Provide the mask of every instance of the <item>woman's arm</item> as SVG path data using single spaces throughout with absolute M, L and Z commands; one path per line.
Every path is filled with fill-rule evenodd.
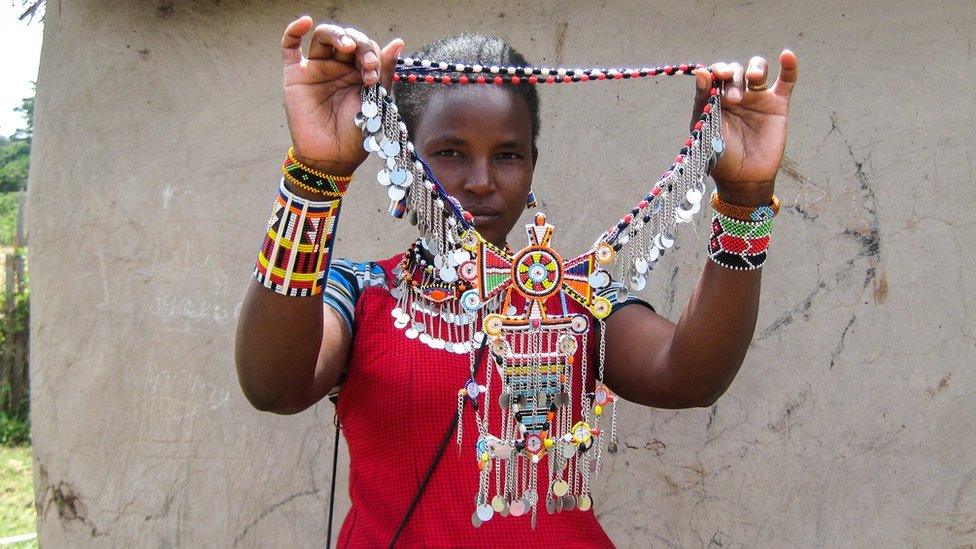
M 606 322 L 605 382 L 625 399 L 645 405 L 666 408 L 709 406 L 728 388 L 742 363 L 755 330 L 761 286 L 761 269 L 740 271 L 728 269 L 708 259 L 698 284 L 676 325 L 644 307 L 627 307 L 611 315 Z M 733 82 L 723 100 L 723 121 L 726 146 L 724 155 L 712 173 L 717 185 L 719 198 L 728 203 L 749 206 L 769 205 L 773 195 L 773 183 L 785 149 L 790 94 L 797 77 L 797 60 L 793 53 L 787 50 L 780 55 L 780 75 L 771 89 L 758 91 L 746 90 L 745 83 L 756 84 L 766 81 L 766 62 L 763 58 L 753 57 L 747 71 L 739 64 L 713 66 L 715 77 Z M 699 113 L 710 84 L 705 74 L 699 74 L 695 114 Z
M 364 84 L 371 85 L 382 79 L 389 87 L 396 58 L 404 44 L 398 38 L 381 50 L 376 43 L 355 29 L 323 24 L 314 28 L 307 58 L 302 55 L 302 39 L 313 27 L 313 20 L 306 16 L 288 24 L 282 40 L 285 107 L 295 155 L 301 163 L 316 170 L 337 176 L 351 175 L 366 158 L 361 131 L 352 121 L 360 107 L 359 91 Z M 297 413 L 314 404 L 331 390 L 345 366 L 351 339 L 350 330 L 337 312 L 324 305 L 321 295 L 298 297 L 281 295 L 252 280 L 246 292 L 237 327 L 235 358 L 239 381 L 246 397 L 257 409 L 285 414 Z M 288 191 L 304 200 L 323 200 L 320 196 L 286 182 Z

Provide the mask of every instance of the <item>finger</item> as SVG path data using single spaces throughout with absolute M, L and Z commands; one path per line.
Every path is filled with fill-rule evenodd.
M 725 99 L 731 104 L 738 104 L 742 99 L 744 95 L 744 69 L 742 65 L 738 63 L 732 63 L 728 65 L 732 71 L 731 86 L 726 88 Z
M 356 49 L 356 43 L 354 39 L 346 34 L 345 30 L 337 25 L 327 24 L 320 24 L 315 29 L 309 49 L 308 60 L 323 60 L 332 58 L 340 62 L 352 64 L 354 58 L 354 53 Z
M 355 64 L 362 74 L 363 83 L 366 85 L 373 85 L 379 81 L 380 61 L 380 56 L 381 52 L 377 43 L 359 30 L 352 28 L 345 28 L 346 34 L 352 38 L 357 44 L 357 48 L 355 56 Z
M 401 56 L 404 46 L 404 41 L 397 37 L 381 50 L 381 83 L 388 91 L 392 86 L 392 79 L 396 64 L 397 58 Z
M 312 26 L 313 22 L 312 18 L 308 16 L 304 16 L 292 22 L 286 27 L 281 43 L 283 62 L 287 66 L 301 62 L 302 54 L 302 39 Z
M 706 69 L 703 68 L 692 71 L 696 79 L 696 88 L 695 99 L 693 103 L 693 108 L 691 124 L 692 128 L 695 124 L 699 116 L 702 112 L 704 106 L 710 95 L 712 78 L 711 73 Z
M 781 53 L 779 58 L 780 70 L 776 81 L 772 89 L 775 94 L 789 98 L 797 79 L 798 69 L 798 61 L 796 56 L 791 50 L 785 49 Z
M 720 81 L 725 81 L 730 80 L 733 76 L 733 72 L 732 67 L 730 64 L 723 62 L 719 62 L 712 65 L 712 71 L 716 78 Z
M 767 86 L 768 78 L 768 64 L 766 58 L 759 56 L 755 56 L 750 59 L 745 75 L 747 85 L 751 90 L 751 87 L 764 88 Z

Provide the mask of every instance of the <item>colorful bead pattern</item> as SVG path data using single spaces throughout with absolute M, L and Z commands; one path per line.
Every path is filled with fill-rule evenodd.
M 730 218 L 720 213 L 715 213 L 712 222 L 712 230 L 708 248 L 709 257 L 718 264 L 724 267 L 736 270 L 751 270 L 760 268 L 766 260 L 771 229 L 773 223 L 772 219 L 761 221 L 744 221 Z
M 780 201 L 774 194 L 771 204 L 765 206 L 751 207 L 743 206 L 727 203 L 719 198 L 717 191 L 713 191 L 711 198 L 711 205 L 713 210 L 729 218 L 746 221 L 763 221 L 771 219 L 779 213 L 780 207 Z
M 262 285 L 284 295 L 305 297 L 320 293 L 325 282 L 341 200 L 322 202 L 307 201 L 288 191 L 282 179 L 278 194 L 267 228 L 267 233 L 256 262 L 253 274 Z
M 281 168 L 284 176 L 287 180 L 302 189 L 317 193 L 329 198 L 341 198 L 351 181 L 351 177 L 345 176 L 336 176 L 323 173 L 302 164 L 294 155 L 294 147 L 290 148 Z
M 494 66 L 486 67 L 476 64 L 438 62 L 409 58 L 397 59 L 397 67 L 393 78 L 395 82 L 453 85 L 479 84 L 518 85 L 525 83 L 530 85 L 632 79 L 662 75 L 691 74 L 696 69 L 705 67 L 700 64 L 686 63 L 653 67 L 635 68 L 573 68 L 504 67 Z

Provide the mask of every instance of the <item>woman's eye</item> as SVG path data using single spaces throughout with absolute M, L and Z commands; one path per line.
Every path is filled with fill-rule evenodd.
M 443 157 L 452 158 L 461 156 L 458 150 L 448 149 L 437 152 L 438 156 Z
M 517 159 L 521 157 L 518 153 L 511 152 L 508 152 L 504 153 L 500 153 L 497 158 L 504 160 Z

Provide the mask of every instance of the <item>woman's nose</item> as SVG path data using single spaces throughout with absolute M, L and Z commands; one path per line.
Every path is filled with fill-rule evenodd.
M 464 189 L 469 192 L 481 195 L 486 194 L 492 191 L 493 187 L 491 164 L 489 160 L 485 159 L 477 159 L 470 163 L 468 172 L 465 175 Z

